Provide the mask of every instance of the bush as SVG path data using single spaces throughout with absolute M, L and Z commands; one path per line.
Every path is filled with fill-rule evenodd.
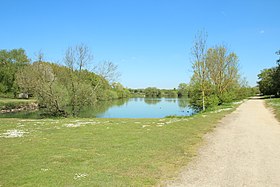
M 210 95 L 209 97 L 208 95 L 205 99 L 205 104 L 206 108 L 212 108 L 218 106 L 220 103 L 220 99 L 215 95 Z
M 229 103 L 233 101 L 236 97 L 234 93 L 231 92 L 227 92 L 223 94 L 219 97 L 221 103 Z

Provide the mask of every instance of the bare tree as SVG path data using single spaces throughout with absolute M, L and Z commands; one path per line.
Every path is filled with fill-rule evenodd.
M 70 103 L 73 117 L 74 116 L 76 116 L 81 109 L 85 104 L 92 103 L 94 94 L 94 88 L 90 87 L 86 84 L 85 85 L 85 81 L 82 76 L 83 75 L 82 71 L 86 69 L 91 63 L 93 58 L 93 56 L 89 48 L 89 47 L 84 44 L 79 44 L 74 47 L 70 47 L 66 50 L 64 62 L 68 68 L 68 75 L 66 75 L 70 78 L 66 81 L 67 83 L 67 87 L 69 91 L 70 95 Z
M 40 50 L 36 53 L 35 54 L 37 63 L 38 62 L 43 62 L 44 60 L 44 52 L 43 54 L 42 50 Z
M 94 67 L 94 72 L 105 79 L 111 84 L 112 84 L 117 81 L 120 76 L 120 73 L 118 71 L 118 66 L 113 63 L 114 62 L 109 61 L 105 61 L 101 63 Z
M 194 44 L 191 50 L 192 58 L 192 66 L 194 74 L 192 79 L 199 84 L 199 86 L 202 96 L 202 110 L 205 110 L 205 95 L 207 80 L 208 75 L 206 63 L 206 57 L 207 49 L 206 44 L 207 38 L 207 34 L 205 31 L 202 31 L 198 32 L 195 38 Z
M 92 63 L 93 57 L 91 51 L 88 46 L 82 43 L 73 47 L 69 47 L 66 51 L 65 57 L 64 61 L 67 67 L 71 69 L 73 71 L 82 71 L 80 70 L 85 69 Z
M 95 101 L 97 93 L 99 92 L 99 87 L 101 91 L 100 85 L 101 86 L 104 79 L 111 83 L 112 83 L 118 78 L 119 74 L 117 71 L 117 66 L 110 61 L 106 61 L 94 67 L 94 72 L 101 77 L 96 76 L 94 83 L 90 82 L 89 72 L 87 69 L 91 66 L 93 66 L 92 63 L 93 56 L 88 46 L 84 44 L 80 44 L 73 47 L 69 47 L 66 51 L 64 61 L 67 67 L 68 67 L 67 80 L 64 81 L 67 86 L 70 99 L 70 103 L 73 116 L 76 116 L 82 108 L 83 106 L 91 104 Z

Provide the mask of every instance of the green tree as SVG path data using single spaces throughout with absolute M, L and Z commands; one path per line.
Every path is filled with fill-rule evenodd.
M 53 67 L 58 65 L 53 65 L 49 63 L 43 62 L 36 62 L 31 65 L 26 66 L 17 72 L 16 77 L 16 82 L 19 87 L 23 92 L 27 93 L 31 93 L 35 95 L 38 100 L 39 104 L 41 108 L 46 108 L 46 112 L 51 115 L 58 116 L 66 116 L 67 114 L 65 110 L 65 106 L 66 106 L 68 102 L 67 92 L 66 87 L 61 84 L 58 78 L 57 72 L 54 71 Z
M 219 98 L 221 103 L 225 101 L 228 102 L 234 97 L 232 93 L 234 89 L 236 89 L 239 83 L 239 79 L 240 77 L 238 69 L 238 58 L 236 54 L 232 52 L 229 52 L 228 48 L 223 45 L 221 46 L 217 46 L 213 48 L 208 49 L 206 59 L 206 67 L 208 74 L 209 78 L 208 79 L 214 90 L 214 92 Z
M 130 94 L 129 90 L 123 87 L 123 85 L 118 82 L 116 82 L 112 84 L 113 90 L 114 91 L 116 92 L 119 99 L 122 98 L 126 98 L 130 96 Z
M 260 74 L 258 74 L 258 79 L 259 77 L 260 81 L 258 81 L 259 88 L 261 93 L 265 95 L 272 95 L 276 93 L 276 89 L 274 80 L 273 78 L 277 69 L 274 67 L 275 68 L 271 68 L 262 70 Z
M 200 33 L 196 38 L 192 51 L 193 61 L 193 75 L 190 82 L 189 90 L 189 95 L 191 99 L 191 103 L 196 107 L 204 111 L 208 107 L 212 107 L 226 102 L 230 102 L 237 98 L 236 95 L 237 91 L 240 87 L 240 78 L 238 66 L 238 56 L 234 52 L 230 52 L 227 47 L 223 45 L 217 46 L 207 49 L 206 46 L 206 33 Z
M 27 56 L 24 50 L 20 48 L 21 49 L 5 50 L 0 50 L 0 93 L 13 93 L 15 97 L 17 93 L 17 87 L 15 83 L 15 76 L 16 72 L 24 66 L 28 64 L 29 64 L 30 61 Z
M 144 90 L 145 96 L 146 97 L 161 97 L 162 94 L 160 89 L 159 89 L 155 87 L 149 87 Z
M 178 96 L 181 97 L 187 97 L 189 94 L 189 88 L 188 84 L 184 83 L 180 83 L 178 87 Z
M 280 96 L 280 50 L 275 53 L 278 55 L 279 55 L 279 59 L 277 61 L 278 66 L 276 67 L 276 71 L 273 77 L 275 88 L 275 90 L 276 94 L 274 95 Z

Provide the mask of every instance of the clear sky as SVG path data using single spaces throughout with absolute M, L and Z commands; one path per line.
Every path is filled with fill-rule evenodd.
M 208 47 L 218 44 L 225 44 L 239 56 L 241 73 L 247 78 L 250 85 L 256 85 L 257 75 L 262 69 L 275 66 L 277 57 L 274 53 L 280 49 L 280 27 L 279 14 L 280 0 L 74 0 L 1 0 L 0 7 L 0 49 L 7 49 L 22 48 L 26 50 L 28 56 L 33 59 L 40 49 L 45 54 L 45 60 L 62 63 L 64 54 L 67 47 L 82 43 L 87 44 L 92 50 L 94 57 L 94 64 L 107 60 L 117 64 L 122 75 L 119 81 L 126 87 L 135 88 L 144 88 L 150 86 L 155 86 L 161 88 L 176 88 L 181 81 L 188 83 L 191 76 L 190 50 L 197 30 L 205 29 L 208 33 Z

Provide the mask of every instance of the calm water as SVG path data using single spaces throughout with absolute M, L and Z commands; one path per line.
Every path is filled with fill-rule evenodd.
M 114 101 L 106 110 L 96 110 L 98 106 L 95 107 L 96 112 L 93 112 L 97 118 L 160 118 L 172 115 L 183 116 L 187 116 L 191 115 L 195 112 L 189 105 L 188 100 L 180 98 L 129 98 L 131 99 Z M 86 113 L 82 112 L 81 117 L 88 117 L 88 112 Z M 100 103 L 104 108 L 104 102 Z M 87 111 L 91 111 L 88 108 Z
M 93 106 L 85 108 L 81 111 L 79 117 L 83 117 L 87 118 L 91 117 L 104 118 L 160 118 L 173 115 L 182 116 L 190 116 L 196 112 L 190 107 L 187 99 L 179 98 L 131 98 L 129 99 L 123 99 L 119 100 L 98 102 Z M 40 112 L 21 112 L 19 113 L 1 114 L 0 117 L 9 117 L 32 118 L 40 118 Z

